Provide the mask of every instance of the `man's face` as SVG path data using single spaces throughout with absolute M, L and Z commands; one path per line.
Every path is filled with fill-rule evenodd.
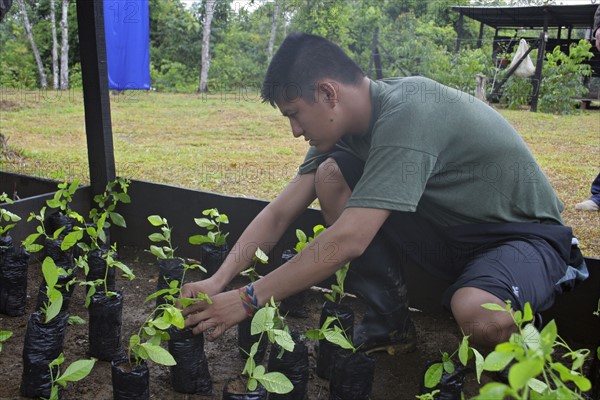
M 325 152 L 331 150 L 342 136 L 335 128 L 339 125 L 334 123 L 335 117 L 331 104 L 324 100 L 318 101 L 311 100 L 306 102 L 303 98 L 298 98 L 290 102 L 283 100 L 276 103 L 283 116 L 288 117 L 294 137 L 298 137 L 303 136 L 306 141 L 312 146 L 316 147 L 319 152 Z

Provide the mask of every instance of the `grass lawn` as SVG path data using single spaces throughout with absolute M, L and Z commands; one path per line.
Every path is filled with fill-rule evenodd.
M 148 92 L 127 92 L 111 96 L 112 127 L 117 173 L 121 176 L 226 194 L 271 200 L 295 174 L 298 164 L 302 161 L 307 145 L 305 140 L 293 139 L 286 119 L 275 109 L 261 103 L 256 93 L 218 94 L 205 96 Z M 10 154 L 0 158 L 2 170 L 51 178 L 62 172 L 67 178 L 79 178 L 84 182 L 89 180 L 82 94 L 78 89 L 66 92 L 31 92 L 0 90 L 0 132 L 7 138 Z M 588 111 L 572 116 L 562 116 L 524 111 L 499 110 L 522 135 L 565 205 L 563 216 L 566 224 L 572 226 L 586 256 L 600 257 L 600 213 L 574 211 L 575 204 L 589 196 L 590 184 L 600 169 L 600 111 Z

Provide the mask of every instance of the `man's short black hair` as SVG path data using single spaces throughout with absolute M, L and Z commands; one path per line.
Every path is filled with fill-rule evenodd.
M 262 86 L 261 95 L 263 102 L 268 102 L 273 106 L 282 98 L 290 102 L 301 97 L 307 101 L 315 92 L 317 82 L 325 78 L 333 79 L 342 83 L 358 85 L 365 75 L 359 66 L 337 45 L 323 37 L 302 33 L 291 33 L 284 40 L 270 63 Z

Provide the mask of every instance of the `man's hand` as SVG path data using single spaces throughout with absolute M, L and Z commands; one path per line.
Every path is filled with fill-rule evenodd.
M 596 47 L 600 52 L 600 28 L 598 28 L 595 33 L 595 43 Z
M 211 296 L 212 302 L 210 305 L 205 302 L 199 302 L 184 309 L 183 314 L 186 318 L 185 327 L 193 327 L 193 333 L 198 334 L 203 332 L 207 332 L 207 340 L 212 341 L 219 337 L 224 331 L 245 319 L 247 315 L 243 307 L 242 302 L 238 290 L 233 290 Z M 194 285 L 201 282 L 197 282 L 189 285 Z
M 181 289 L 181 293 L 180 297 L 185 298 L 197 298 L 197 294 L 201 292 L 207 295 L 212 299 L 212 297 L 220 292 L 220 289 L 218 285 L 214 283 L 212 277 L 207 279 L 199 281 L 188 283 L 183 285 Z M 188 306 L 184 311 L 188 314 L 195 312 L 201 309 L 204 302 L 197 302 Z M 179 303 L 180 309 L 181 307 Z

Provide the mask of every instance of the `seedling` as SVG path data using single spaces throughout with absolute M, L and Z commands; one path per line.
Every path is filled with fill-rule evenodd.
M 47 206 L 51 208 L 60 210 L 63 214 L 67 215 L 70 210 L 69 205 L 72 201 L 73 196 L 77 190 L 79 185 L 79 180 L 75 178 L 71 184 L 66 181 L 58 184 L 58 189 L 55 193 L 52 199 L 46 201 Z
M 342 348 L 347 350 L 351 350 L 353 353 L 357 351 L 353 344 L 351 339 L 348 336 L 345 330 L 341 328 L 341 323 L 337 316 L 328 316 L 320 328 L 308 330 L 305 334 L 306 337 L 311 340 L 325 340 Z
M 205 301 L 209 304 L 212 304 L 212 301 L 208 295 L 198 291 L 196 298 L 187 298 L 181 297 L 181 286 L 179 280 L 173 280 L 168 283 L 169 287 L 164 289 L 158 290 L 146 298 L 145 301 L 161 297 L 169 303 L 174 305 L 178 302 L 184 309 L 193 303 L 201 301 Z M 189 270 L 198 269 L 205 272 L 204 268 L 198 264 L 190 264 L 183 263 L 182 266 L 183 267 L 182 282 L 184 281 L 186 272 Z
M 0 207 L 0 236 L 5 236 L 9 230 L 16 226 L 16 222 L 20 221 L 21 219 L 19 216 L 5 209 Z M 0 204 L 3 203 L 13 204 L 13 201 L 9 198 L 7 194 L 3 192 L 0 196 Z
M 170 259 L 175 258 L 174 254 L 175 250 L 172 245 L 171 236 L 172 228 L 169 227 L 167 219 L 163 218 L 158 215 L 152 215 L 147 218 L 154 227 L 160 227 L 161 233 L 153 233 L 148 237 L 151 241 L 156 243 L 161 242 L 166 242 L 166 244 L 162 246 L 150 245 L 150 252 L 158 258 L 161 259 Z
M 89 215 L 91 220 L 95 223 L 103 216 L 106 215 L 111 222 L 120 227 L 126 227 L 126 222 L 122 215 L 115 211 L 116 207 L 119 202 L 124 203 L 131 203 L 130 196 L 126 193 L 130 184 L 130 180 L 118 177 L 113 181 L 108 183 L 104 192 L 104 193 L 94 196 L 94 202 L 98 203 L 98 208 L 94 208 L 91 210 Z M 107 221 L 104 227 L 109 227 L 110 225 Z
M 245 270 L 241 272 L 241 275 L 248 276 L 250 281 L 254 282 L 260 278 L 256 270 L 257 263 L 259 262 L 263 264 L 267 264 L 269 258 L 267 254 L 263 252 L 258 246 L 253 257 L 253 262 L 252 266 Z
M 92 369 L 95 363 L 96 359 L 84 360 L 78 360 L 69 365 L 63 374 L 61 374 L 60 367 L 64 362 L 64 356 L 62 352 L 60 355 L 49 364 L 52 387 L 51 385 L 51 393 L 49 399 L 45 400 L 59 400 L 58 384 L 65 388 L 69 382 L 76 382 L 88 376 Z M 53 370 L 55 366 L 57 369 L 57 375 L 53 376 Z
M 264 365 L 256 365 L 254 358 L 258 350 L 259 344 L 265 333 L 271 343 L 277 343 L 284 351 L 293 351 L 294 347 L 294 342 L 286 326 L 282 330 L 283 320 L 279 314 L 273 298 L 271 298 L 270 302 L 256 312 L 252 319 L 251 330 L 251 335 L 260 335 L 258 341 L 252 345 L 242 373 L 247 377 L 246 389 L 250 391 L 255 391 L 260 383 L 269 393 L 285 394 L 293 391 L 293 385 L 287 377 L 280 372 L 266 372 Z
M 23 240 L 22 244 L 28 252 L 37 252 L 43 249 L 44 246 L 35 242 L 39 239 L 37 238 L 43 237 L 51 240 L 55 240 L 59 239 L 65 227 L 61 227 L 54 232 L 51 236 L 46 232 L 44 224 L 46 207 L 45 206 L 40 209 L 39 215 L 34 213 L 35 212 L 31 212 L 27 220 L 27 222 L 34 220 L 38 221 L 38 225 L 36 228 L 36 232 L 29 235 Z
M 44 304 L 41 310 L 45 318 L 43 323 L 47 323 L 59 314 L 63 303 L 63 294 L 57 289 L 59 276 L 67 274 L 65 270 L 59 267 L 57 267 L 54 261 L 51 257 L 46 257 L 43 262 L 42 266 L 42 270 L 46 286 L 46 294 L 48 302 Z M 65 284 L 67 287 L 75 282 L 75 278 Z
M 349 267 L 351 263 L 346 263 L 343 267 L 339 268 L 335 273 L 336 283 L 331 285 L 332 292 L 324 294 L 325 298 L 329 300 L 334 303 L 341 303 L 342 299 L 347 295 L 344 289 L 344 284 Z
M 0 352 L 2 351 L 2 347 L 3 343 L 7 341 L 13 334 L 13 332 L 12 331 L 4 330 L 0 330 Z
M 219 213 L 218 209 L 213 208 L 211 209 L 207 209 L 202 212 L 202 214 L 208 217 L 196 218 L 193 220 L 198 226 L 207 230 L 208 231 L 206 235 L 201 234 L 190 236 L 188 240 L 190 244 L 200 245 L 205 244 L 212 244 L 216 246 L 222 246 L 226 244 L 226 239 L 229 234 L 222 231 L 221 224 L 228 224 L 229 222 L 227 215 Z
M 445 371 L 448 375 L 454 373 L 456 369 L 454 358 L 458 353 L 459 360 L 462 365 L 466 367 L 468 362 L 474 357 L 475 361 L 476 373 L 477 381 L 480 382 L 481 373 L 483 372 L 484 358 L 477 350 L 469 346 L 469 336 L 464 334 L 461 342 L 457 350 L 456 350 L 450 355 L 446 352 L 442 352 L 442 358 L 441 362 L 430 365 L 425 374 L 424 381 L 425 388 L 435 388 L 440 382 Z M 429 395 L 434 395 L 440 390 L 435 390 Z M 428 399 L 428 397 L 418 397 L 421 399 Z
M 321 224 L 313 226 L 313 237 L 308 237 L 301 229 L 296 229 L 296 236 L 298 240 L 294 249 L 298 254 L 302 250 L 320 234 L 327 229 Z
M 132 270 L 125 264 L 115 259 L 116 249 L 116 245 L 113 245 L 109 251 L 105 254 L 102 255 L 106 262 L 106 266 L 104 278 L 89 282 L 81 282 L 80 285 L 89 286 L 86 296 L 85 307 L 88 308 L 90 304 L 92 296 L 97 292 L 97 287 L 102 286 L 104 295 L 109 297 L 118 294 L 115 292 L 108 290 L 108 274 L 110 268 L 117 268 L 130 280 L 136 279 Z M 89 268 L 86 257 L 82 258 L 85 273 L 87 275 Z
M 584 375 L 582 371 L 583 364 L 590 353 L 589 349 L 572 350 L 563 339 L 558 336 L 556 323 L 553 319 L 539 332 L 532 323 L 533 315 L 529 302 L 525 304 L 523 311 L 513 311 L 509 301 L 505 307 L 495 304 L 483 304 L 482 306 L 489 310 L 509 313 L 518 328 L 518 332 L 512 334 L 508 342 L 499 344 L 484 360 L 483 369 L 489 371 L 502 371 L 510 365 L 508 376 L 508 385 L 497 382 L 487 384 L 480 389 L 480 393 L 475 399 L 512 397 L 521 399 L 538 398 L 568 398 L 583 399 L 581 393 L 591 389 L 591 383 Z M 555 347 L 561 347 L 567 351 L 561 358 L 570 359 L 572 363 L 570 367 L 552 359 L 552 355 Z
M 335 274 L 336 278 L 336 283 L 331 286 L 332 292 L 324 295 L 329 301 L 339 304 L 346 295 L 344 288 L 344 283 L 349 267 L 349 262 L 341 268 L 337 270 Z M 301 252 L 303 249 L 326 229 L 323 225 L 318 224 L 313 227 L 313 236 L 311 237 L 307 236 L 302 230 L 296 228 L 296 236 L 298 240 L 294 248 L 297 253 Z
M 156 307 L 149 315 L 141 326 L 137 333 L 131 336 L 129 342 L 128 357 L 133 367 L 137 367 L 143 362 L 150 359 L 158 364 L 169 366 L 176 365 L 176 362 L 170 353 L 160 345 L 162 341 L 168 341 L 170 337 L 166 330 L 173 326 L 183 330 L 185 323 L 181 310 L 172 304 L 164 303 Z M 149 300 L 150 297 L 145 300 Z

